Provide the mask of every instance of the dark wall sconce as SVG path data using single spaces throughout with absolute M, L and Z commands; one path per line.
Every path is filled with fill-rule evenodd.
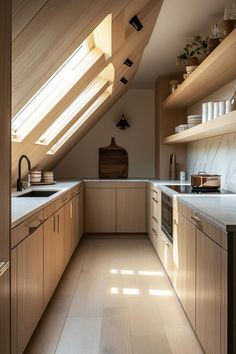
M 128 66 L 129 67 L 130 67 L 134 64 L 133 63 L 128 57 L 124 62 L 124 64 Z
M 120 129 L 124 130 L 130 127 L 130 126 L 127 120 L 126 119 L 124 114 L 123 113 L 122 117 L 116 125 L 116 127 L 120 128 Z
M 128 82 L 128 80 L 124 77 L 123 76 L 120 80 L 123 84 L 127 84 Z
M 129 22 L 137 31 L 140 31 L 143 27 L 143 26 L 138 17 L 136 16 L 138 15 L 136 15 L 132 17 Z

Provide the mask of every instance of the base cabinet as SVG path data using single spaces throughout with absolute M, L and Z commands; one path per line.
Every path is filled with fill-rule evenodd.
M 12 298 L 12 321 L 12 327 L 13 353 L 22 354 L 43 312 L 43 226 L 41 226 L 15 248 L 12 259 L 12 268 L 15 272 L 12 272 L 12 287 L 13 291 Z
M 64 269 L 65 262 L 64 257 L 64 216 L 63 209 L 60 210 L 49 218 L 44 224 L 44 306 L 46 306 L 54 291 Z
M 198 229 L 196 232 L 196 333 L 206 353 L 219 354 L 221 353 L 221 325 L 224 325 L 221 322 L 221 259 L 223 250 L 209 238 L 200 231 Z
M 93 183 L 89 182 L 85 192 L 85 233 L 147 233 L 146 202 L 147 204 L 146 195 L 146 183 L 142 183 L 142 186 L 138 187 L 136 182 L 133 187 L 131 182 L 125 183 L 126 182 L 118 183 L 111 183 L 111 187 L 108 187 L 109 183 L 105 182 Z
M 146 210 L 146 189 L 131 189 L 125 188 L 127 189 L 117 189 L 117 232 L 124 233 L 124 232 L 131 233 L 144 233 L 147 231 Z
M 116 232 L 116 190 L 111 188 L 107 188 L 101 189 L 92 188 L 90 189 L 86 189 L 85 200 L 85 233 L 105 233 L 109 232 L 114 233 Z
M 212 240 L 213 234 L 209 236 L 200 230 L 204 228 L 211 231 L 217 227 L 191 213 L 191 209 L 185 209 L 181 206 L 182 212 L 187 215 L 186 217 L 178 212 L 174 214 L 174 237 L 173 241 L 174 251 L 174 277 L 173 284 L 180 300 L 206 354 L 227 354 L 227 260 L 227 251 Z M 216 233 L 221 231 L 217 228 Z

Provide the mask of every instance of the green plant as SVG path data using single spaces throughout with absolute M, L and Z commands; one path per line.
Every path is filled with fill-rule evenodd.
M 199 57 L 204 58 L 208 55 L 209 51 L 208 49 L 207 40 L 202 38 L 202 37 L 198 35 L 194 37 L 193 38 L 193 39 L 187 43 L 185 47 L 183 48 L 183 52 L 178 55 L 177 56 L 177 64 L 185 63 L 190 59 L 195 57 L 197 58 Z

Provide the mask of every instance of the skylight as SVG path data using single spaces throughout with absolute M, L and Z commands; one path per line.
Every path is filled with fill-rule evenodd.
M 85 40 L 56 72 L 27 103 L 12 119 L 12 141 L 21 142 L 31 131 L 51 110 L 65 95 L 94 63 L 102 54 L 101 50 L 93 49 L 90 53 L 88 42 L 88 40 Z
M 108 81 L 98 77 L 90 83 L 86 88 L 67 108 L 51 125 L 39 139 L 36 143 L 38 144 L 47 145 L 53 140 L 64 127 L 68 124 L 95 95 L 108 83 Z
M 107 89 L 106 91 L 102 93 L 99 97 L 88 109 L 76 122 L 74 125 L 72 125 L 70 129 L 68 129 L 66 133 L 58 140 L 56 144 L 55 143 L 47 153 L 48 155 L 52 155 L 56 153 L 61 147 L 63 144 L 67 142 L 70 138 L 86 121 L 98 108 L 110 95 L 110 94 Z

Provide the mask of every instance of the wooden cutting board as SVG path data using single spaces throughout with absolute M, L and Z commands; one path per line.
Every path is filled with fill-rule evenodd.
M 99 148 L 99 178 L 115 179 L 118 178 L 127 178 L 128 176 L 128 154 L 126 150 L 116 145 L 115 139 L 114 136 L 111 140 L 111 144 L 107 147 L 101 148 Z

